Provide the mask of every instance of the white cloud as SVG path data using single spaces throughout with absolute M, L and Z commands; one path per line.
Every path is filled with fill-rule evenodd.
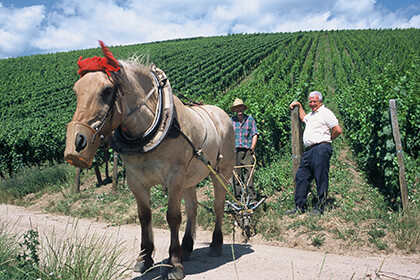
M 53 52 L 96 47 L 98 38 L 109 45 L 129 44 L 199 36 L 225 35 L 231 33 L 284 32 L 306 30 L 355 29 L 360 28 L 403 28 L 420 26 L 420 13 L 407 16 L 407 10 L 402 9 L 392 12 L 379 5 L 376 0 L 249 0 L 244 4 L 243 0 L 205 0 L 201 1 L 191 0 L 180 0 L 175 2 L 171 0 L 154 1 L 138 0 L 61 0 L 47 9 L 44 5 L 38 5 L 22 8 L 13 8 L 3 7 L 0 1 L 0 58 L 25 54 L 34 49 L 38 52 Z
M 407 27 L 409 27 L 420 28 L 420 15 L 415 15 L 417 16 L 413 16 L 409 21 L 409 23 Z
M 0 57 L 1 57 L 14 55 L 26 50 L 32 39 L 39 35 L 40 29 L 40 25 L 44 17 L 45 9 L 43 6 L 39 5 L 32 6 L 19 9 L 3 7 L 0 2 Z

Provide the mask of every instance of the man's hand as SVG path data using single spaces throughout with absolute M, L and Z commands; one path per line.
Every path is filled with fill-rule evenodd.
M 297 101 L 293 101 L 289 106 L 291 110 L 292 109 L 296 106 L 297 106 L 301 107 L 301 103 Z
M 304 119 L 304 118 L 306 114 L 303 109 L 303 107 L 301 103 L 297 101 L 293 101 L 289 106 L 292 111 L 295 106 L 298 106 L 299 116 L 299 117 L 303 123 Z

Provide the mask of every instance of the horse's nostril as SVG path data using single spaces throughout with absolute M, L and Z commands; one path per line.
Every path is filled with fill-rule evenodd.
M 76 137 L 75 142 L 76 151 L 79 152 L 85 148 L 87 144 L 87 140 L 86 136 L 82 134 L 78 134 Z

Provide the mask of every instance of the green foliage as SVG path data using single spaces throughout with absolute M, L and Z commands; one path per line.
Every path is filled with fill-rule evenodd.
M 346 136 L 357 155 L 359 164 L 363 167 L 372 183 L 382 192 L 394 208 L 399 205 L 399 196 L 398 167 L 395 154 L 396 153 L 389 116 L 389 99 L 396 99 L 398 104 L 399 125 L 403 141 L 403 151 L 406 163 L 412 168 L 407 172 L 407 178 L 410 196 L 414 196 L 418 189 L 418 174 L 420 173 L 418 155 L 420 148 L 420 126 L 417 120 L 420 116 L 418 97 L 420 76 L 419 71 L 420 64 L 418 44 L 419 29 L 411 29 L 403 32 L 372 31 L 377 41 L 373 44 L 361 44 L 370 35 L 367 31 L 363 32 L 352 32 L 352 36 L 336 36 L 344 45 L 350 65 L 345 66 L 350 70 L 359 72 L 359 75 L 354 75 L 350 83 L 345 80 L 349 77 L 347 69 L 340 69 L 336 73 L 343 77 L 337 79 L 342 84 L 338 90 L 336 97 L 344 123 Z M 389 44 L 392 40 L 396 44 Z M 418 202 L 418 197 L 414 198 Z

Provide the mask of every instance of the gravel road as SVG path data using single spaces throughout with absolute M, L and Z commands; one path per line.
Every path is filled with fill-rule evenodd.
M 217 258 L 207 256 L 207 249 L 212 233 L 205 231 L 198 231 L 194 250 L 189 261 L 183 263 L 187 280 L 200 279 L 216 280 L 223 279 L 257 280 L 268 279 L 335 279 L 339 280 L 372 279 L 420 279 L 420 255 L 404 256 L 393 255 L 373 256 L 352 256 L 340 255 L 319 251 L 307 251 L 263 244 L 264 242 L 252 240 L 246 244 L 238 242 L 232 243 L 232 236 L 225 236 L 223 256 Z M 78 219 L 35 211 L 32 211 L 22 207 L 0 204 L 0 223 L 7 223 L 11 231 L 23 233 L 31 229 L 37 230 L 41 236 L 47 236 L 54 230 L 57 236 L 64 238 L 69 234 L 69 225 L 77 224 L 77 230 L 82 234 L 88 234 L 95 233 L 99 235 L 105 234 L 116 241 L 122 240 L 127 248 L 123 257 L 127 260 L 135 260 L 138 254 L 140 234 L 140 227 L 136 225 L 113 226 L 106 223 L 85 219 Z M 154 234 L 156 251 L 154 259 L 158 264 L 168 257 L 169 234 L 167 230 L 155 229 Z M 143 276 L 133 272 L 127 279 L 153 279 L 159 275 L 157 270 Z

